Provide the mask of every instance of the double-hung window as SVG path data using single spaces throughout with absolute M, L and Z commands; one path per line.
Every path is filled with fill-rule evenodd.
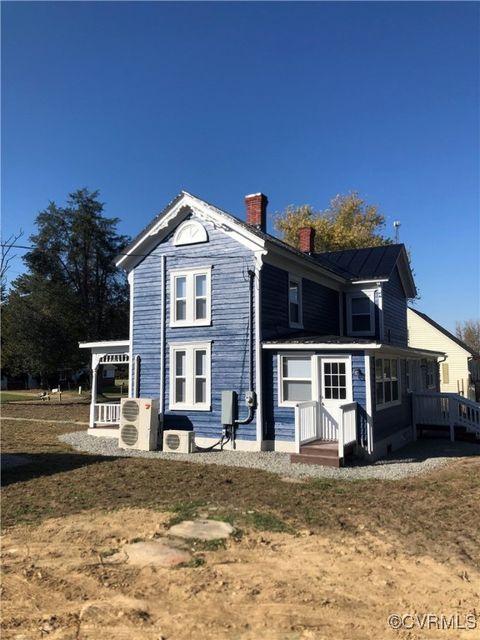
M 170 289 L 171 293 L 170 316 L 170 326 L 174 327 L 187 326 L 203 326 L 211 324 L 211 267 L 196 268 L 171 271 Z
M 377 409 L 395 405 L 400 403 L 399 375 L 400 367 L 398 359 L 376 358 L 375 363 L 376 400 L 376 405 Z
M 372 297 L 366 293 L 352 293 L 347 295 L 347 329 L 349 335 L 366 335 L 364 336 L 374 335 L 375 331 L 375 316 L 374 311 L 375 307 Z
M 289 276 L 288 285 L 288 294 L 289 316 L 289 325 L 293 328 L 303 328 L 302 307 L 302 282 L 300 278 Z
M 293 406 L 299 402 L 311 401 L 312 397 L 312 368 L 310 356 L 279 356 L 280 378 L 280 405 L 287 406 Z
M 211 409 L 211 342 L 204 343 L 175 343 L 170 345 L 170 409 L 195 410 L 207 411 Z

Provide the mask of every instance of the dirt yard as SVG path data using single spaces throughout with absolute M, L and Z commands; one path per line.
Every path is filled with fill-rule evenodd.
M 4 416 L 26 416 L 25 407 L 9 405 L 3 411 L 2 431 L 3 451 L 28 457 L 32 464 L 4 471 L 2 492 L 3 530 L 2 638 L 21 640 L 47 638 L 67 640 L 140 639 L 326 639 L 363 639 L 478 638 L 480 618 L 476 618 L 477 629 L 464 629 L 467 614 L 480 615 L 479 529 L 480 463 L 478 458 L 459 459 L 431 475 L 394 482 L 372 481 L 328 481 L 288 482 L 264 472 L 137 459 L 101 459 L 73 452 L 55 436 L 81 426 L 7 421 Z M 201 543 L 194 540 L 183 544 L 191 553 L 191 561 L 175 568 L 130 565 L 122 550 L 127 543 L 168 539 L 169 525 L 197 516 L 226 520 L 236 526 L 236 533 L 226 542 Z M 420 628 L 423 614 L 458 616 L 449 630 Z M 86 407 L 56 407 L 51 419 L 86 420 Z M 390 614 L 421 616 L 415 626 L 408 617 L 407 628 L 392 630 L 387 621 Z M 48 419 L 48 409 L 41 408 L 43 418 Z

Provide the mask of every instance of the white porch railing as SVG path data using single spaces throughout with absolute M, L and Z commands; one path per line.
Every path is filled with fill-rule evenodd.
M 344 456 L 344 450 L 346 446 L 356 441 L 357 429 L 357 403 L 353 402 L 343 405 L 339 408 L 338 419 L 333 416 L 321 407 L 320 403 L 315 400 L 296 404 L 295 411 L 295 431 L 296 451 L 300 453 L 300 447 L 314 440 L 318 440 L 334 442 L 338 441 L 340 459 Z
M 412 396 L 412 405 L 413 421 L 415 428 L 419 425 L 445 426 L 449 426 L 450 430 L 450 439 L 454 441 L 454 430 L 455 426 L 463 426 L 469 431 L 474 433 L 480 438 L 480 405 L 457 394 L 445 393 L 414 393 Z
M 338 432 L 338 457 L 343 459 L 345 446 L 355 442 L 357 437 L 357 402 L 351 402 L 340 407 L 341 413 L 341 417 Z
M 296 451 L 299 452 L 302 445 L 315 440 L 319 439 L 318 431 L 319 419 L 319 403 L 316 401 L 309 401 L 307 402 L 300 403 L 295 406 L 295 429 Z
M 120 403 L 99 403 L 94 405 L 95 409 L 94 414 L 94 425 L 103 424 L 119 424 L 120 418 Z

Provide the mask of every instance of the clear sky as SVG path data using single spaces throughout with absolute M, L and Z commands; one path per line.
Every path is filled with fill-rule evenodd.
M 135 235 L 183 188 L 243 218 L 243 195 L 261 190 L 269 196 L 269 228 L 273 232 L 273 215 L 291 204 L 309 204 L 323 210 L 334 195 L 356 189 L 367 201 L 378 204 L 387 219 L 387 232 L 393 235 L 392 221 L 401 220 L 401 239 L 410 250 L 421 299 L 417 306 L 453 331 L 456 320 L 479 317 L 479 143 L 479 4 L 458 2 L 394 3 L 282 3 L 2 2 L 2 184 L 3 238 L 23 227 L 27 236 L 34 231 L 34 217 L 52 200 L 63 205 L 68 193 L 81 187 L 100 190 L 108 215 L 121 217 L 120 232 Z M 12 267 L 12 278 L 23 269 L 20 262 Z

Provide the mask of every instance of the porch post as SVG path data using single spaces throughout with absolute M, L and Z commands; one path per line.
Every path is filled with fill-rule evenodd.
M 92 354 L 92 375 L 91 394 L 90 415 L 89 426 L 92 430 L 95 426 L 95 406 L 97 399 L 97 375 L 99 363 L 98 362 L 98 357 L 96 354 Z

